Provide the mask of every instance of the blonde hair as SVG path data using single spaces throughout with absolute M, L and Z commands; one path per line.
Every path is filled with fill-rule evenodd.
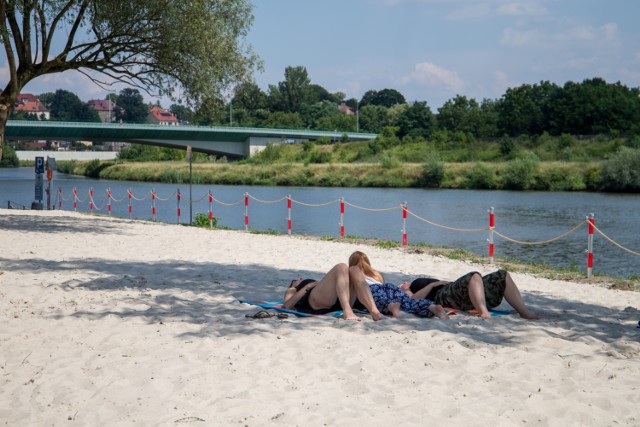
M 371 263 L 368 257 L 365 253 L 359 251 L 355 251 L 350 255 L 349 260 L 349 267 L 357 266 L 363 271 L 364 275 L 372 278 L 382 283 L 384 282 L 383 276 L 376 270 L 371 266 Z

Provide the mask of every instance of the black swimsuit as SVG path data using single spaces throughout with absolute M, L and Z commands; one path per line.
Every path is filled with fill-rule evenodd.
M 329 308 L 317 309 L 312 308 L 308 300 L 310 295 L 314 288 L 313 287 L 305 291 L 307 292 L 297 301 L 293 308 L 297 311 L 309 314 L 315 314 L 319 315 L 324 314 L 331 312 L 342 310 L 339 300 L 336 300 L 336 302 L 333 306 Z M 302 289 L 307 285 L 317 281 L 312 279 L 306 279 L 296 286 L 296 291 L 300 291 Z

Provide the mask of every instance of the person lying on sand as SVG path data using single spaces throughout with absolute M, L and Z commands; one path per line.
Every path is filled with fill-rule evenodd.
M 383 314 L 389 314 L 395 317 L 401 317 L 401 311 L 424 317 L 433 317 L 434 315 L 443 320 L 449 319 L 442 306 L 434 303 L 433 301 L 426 299 L 413 299 L 396 285 L 384 282 L 382 275 L 372 267 L 367 255 L 360 251 L 356 251 L 349 257 L 349 279 L 350 283 L 366 283 L 369 287 L 376 306 Z
M 503 296 L 523 319 L 534 320 L 541 318 L 527 309 L 516 285 L 507 270 L 499 270 L 481 277 L 479 272 L 470 272 L 452 282 L 429 278 L 419 278 L 410 283 L 405 281 L 398 286 L 414 299 L 426 299 L 434 301 L 446 307 L 466 311 L 476 309 L 481 317 L 486 318 L 490 317 L 489 308 L 497 307 L 502 302 Z
M 352 283 L 349 279 L 349 270 L 347 264 L 341 263 L 335 266 L 319 281 L 312 279 L 300 279 L 292 281 L 284 296 L 284 308 L 311 314 L 324 314 L 334 311 L 343 310 L 345 320 L 361 320 L 354 312 L 352 307 L 356 299 L 368 310 L 374 321 L 386 318 L 376 307 L 370 290 L 366 283 Z

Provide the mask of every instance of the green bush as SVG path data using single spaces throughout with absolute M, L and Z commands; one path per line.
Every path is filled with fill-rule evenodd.
M 193 225 L 199 227 L 208 228 L 212 225 L 212 228 L 217 228 L 218 222 L 218 218 L 214 217 L 212 219 L 210 225 L 209 215 L 204 213 L 196 213 L 194 218 L 193 221 Z
M 434 158 L 426 162 L 423 167 L 422 174 L 419 180 L 419 185 L 426 188 L 438 188 L 441 184 L 444 177 L 444 163 Z
M 601 183 L 604 189 L 608 191 L 633 192 L 640 192 L 640 149 L 633 149 L 626 147 L 621 147 L 620 150 L 603 163 L 601 174 Z
M 15 151 L 12 147 L 5 143 L 2 150 L 2 157 L 0 161 L 0 167 L 19 167 L 19 160 Z
M 506 189 L 519 190 L 529 190 L 534 186 L 539 165 L 538 157 L 533 152 L 524 152 L 520 157 L 514 160 L 510 161 L 505 170 L 504 182 L 504 186 Z
M 465 188 L 474 189 L 493 189 L 497 187 L 496 181 L 493 170 L 488 166 L 479 162 L 471 168 L 467 173 L 465 178 Z

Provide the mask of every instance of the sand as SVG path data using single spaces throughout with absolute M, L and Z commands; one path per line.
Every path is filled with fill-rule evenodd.
M 391 283 L 426 274 L 451 280 L 473 269 L 485 273 L 498 269 L 496 265 L 479 265 L 406 251 L 280 235 L 265 235 L 91 216 L 62 211 L 21 211 L 0 209 L 0 426 L 169 426 L 182 425 L 227 426 L 459 425 L 470 426 L 587 426 L 640 425 L 640 293 L 609 289 L 605 286 L 555 281 L 522 274 L 513 275 L 529 308 L 545 316 L 541 321 L 526 321 L 515 315 L 486 319 L 460 314 L 447 321 L 407 317 L 376 322 L 366 315 L 358 323 L 330 317 L 246 319 L 259 308 L 237 302 L 238 298 L 279 299 L 290 281 L 299 276 L 318 277 L 355 250 L 363 250 Z

